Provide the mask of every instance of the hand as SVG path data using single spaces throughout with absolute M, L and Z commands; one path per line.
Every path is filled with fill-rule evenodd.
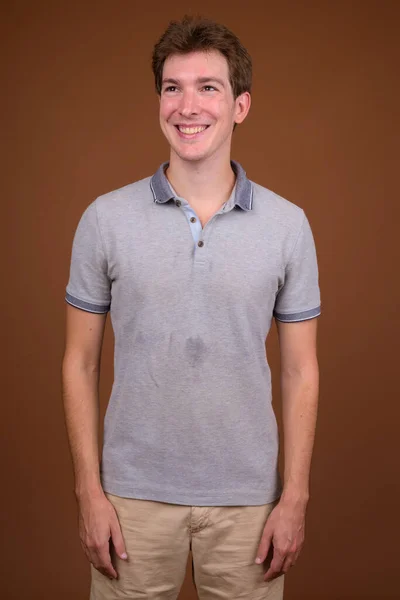
M 126 551 L 118 518 L 115 510 L 113 506 L 102 492 L 102 493 L 79 499 L 79 533 L 82 547 L 88 559 L 99 572 L 111 579 L 118 578 L 118 575 L 112 563 L 110 553 L 110 540 L 111 540 L 117 553 L 121 559 L 127 560 Z
M 270 581 L 288 572 L 289 568 L 295 564 L 304 542 L 305 518 L 305 503 L 285 503 L 282 499 L 271 512 L 266 522 L 256 556 L 262 560 L 255 560 L 260 563 L 264 561 L 269 553 L 270 548 L 273 556 L 270 567 L 264 576 L 264 581 Z

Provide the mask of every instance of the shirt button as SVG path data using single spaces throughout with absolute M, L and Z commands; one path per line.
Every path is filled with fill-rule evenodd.
M 198 240 L 198 245 L 199 247 L 203 247 L 204 245 L 204 243 L 201 239 L 199 242 Z
M 190 220 L 190 222 L 195 223 L 196 222 L 196 218 L 195 217 L 191 217 Z
M 180 200 L 176 200 L 175 202 L 176 206 L 180 207 L 181 205 L 181 201 Z

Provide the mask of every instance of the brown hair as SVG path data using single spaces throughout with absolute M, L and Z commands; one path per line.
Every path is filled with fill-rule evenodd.
M 229 77 L 234 99 L 244 92 L 251 92 L 252 76 L 252 59 L 237 37 L 228 28 L 209 19 L 199 16 L 193 16 L 185 15 L 181 21 L 171 21 L 167 28 L 154 47 L 152 58 L 152 68 L 155 79 L 156 94 L 161 95 L 163 66 L 166 59 L 173 54 L 186 54 L 196 51 L 219 51 L 226 59 L 228 63 Z

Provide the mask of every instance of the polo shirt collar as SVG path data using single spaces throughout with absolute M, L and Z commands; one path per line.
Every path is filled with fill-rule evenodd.
M 231 160 L 231 165 L 236 176 L 234 204 L 247 211 L 252 209 L 253 197 L 253 187 L 244 170 L 238 162 Z M 164 171 L 169 166 L 169 161 L 162 163 L 156 172 L 152 177 L 150 181 L 150 185 L 154 198 L 154 202 L 160 203 L 164 203 L 174 198 L 173 192 Z

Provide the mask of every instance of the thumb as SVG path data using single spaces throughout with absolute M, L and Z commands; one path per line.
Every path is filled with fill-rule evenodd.
M 126 551 L 125 544 L 123 539 L 121 530 L 119 522 L 116 516 L 112 520 L 110 524 L 111 534 L 112 541 L 115 549 L 120 558 L 126 560 L 128 557 Z
M 266 558 L 268 554 L 271 543 L 273 532 L 265 529 L 262 536 L 258 549 L 257 554 L 255 561 L 258 564 L 262 563 Z

